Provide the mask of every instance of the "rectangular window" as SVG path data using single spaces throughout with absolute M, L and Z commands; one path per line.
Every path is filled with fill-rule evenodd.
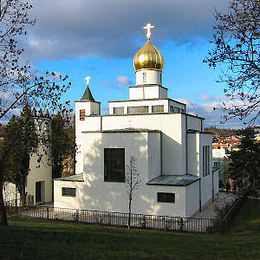
M 203 176 L 208 176 L 206 175 L 210 174 L 210 147 L 208 146 L 203 146 Z
M 149 107 L 147 106 L 133 106 L 131 107 L 127 107 L 127 113 L 130 114 L 139 114 L 148 113 L 149 111 Z
M 104 181 L 107 182 L 125 182 L 125 149 L 123 148 L 104 148 Z
M 80 121 L 84 121 L 85 119 L 85 109 L 80 109 Z
M 146 74 L 147 73 L 143 72 L 143 83 L 145 83 L 147 79 L 146 78 Z
M 113 114 L 117 115 L 122 114 L 124 114 L 124 107 L 114 107 L 113 110 Z
M 76 197 L 76 188 L 62 187 L 62 196 L 71 197 Z
M 175 193 L 163 193 L 159 192 L 161 193 L 157 193 L 157 202 L 170 203 L 175 203 Z
M 152 112 L 155 113 L 163 113 L 164 111 L 164 105 L 155 105 L 153 106 L 152 107 Z
M 181 111 L 181 109 L 177 107 L 171 106 L 170 107 L 170 113 L 180 113 Z

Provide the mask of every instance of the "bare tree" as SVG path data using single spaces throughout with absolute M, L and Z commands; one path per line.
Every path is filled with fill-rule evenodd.
M 233 118 L 238 118 L 244 120 L 244 124 L 253 124 L 260 115 L 260 95 L 259 91 L 260 77 L 260 0 L 231 0 L 227 13 L 223 14 L 217 11 L 215 13 L 215 18 L 216 22 L 214 28 L 213 40 L 210 42 L 215 46 L 209 51 L 208 56 L 204 62 L 208 63 L 210 67 L 215 68 L 219 65 L 223 68 L 218 82 L 225 85 L 224 92 L 228 102 L 223 102 L 223 107 L 225 114 L 223 117 L 224 121 Z
M 58 73 L 48 71 L 41 74 L 32 69 L 30 63 L 26 61 L 23 55 L 24 50 L 19 46 L 19 37 L 27 34 L 26 28 L 35 24 L 35 19 L 30 17 L 32 6 L 29 1 L 23 0 L 0 0 L 0 120 L 8 121 L 13 114 L 19 114 L 25 105 L 43 108 L 43 106 L 51 111 L 57 110 L 63 112 L 66 110 L 69 102 L 61 103 L 61 95 L 68 89 L 71 84 L 68 80 L 68 75 L 63 76 Z M 0 224 L 7 225 L 6 211 L 3 199 L 3 178 L 4 164 L 7 160 L 7 151 L 8 147 L 5 147 L 0 143 L 0 162 Z
M 140 174 L 138 170 L 136 165 L 137 159 L 132 155 L 131 155 L 129 160 L 129 164 L 126 167 L 126 173 L 125 182 L 127 186 L 128 206 L 128 229 L 130 229 L 131 223 L 132 203 L 135 191 L 137 190 L 141 182 Z

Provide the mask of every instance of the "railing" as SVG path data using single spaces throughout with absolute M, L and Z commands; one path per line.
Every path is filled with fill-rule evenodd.
M 114 212 L 103 211 L 89 210 L 77 210 L 42 206 L 40 207 L 36 207 L 25 210 L 19 212 L 19 217 L 27 217 L 44 219 L 51 220 L 55 220 L 70 221 L 94 224 L 98 224 L 105 225 L 126 227 L 128 223 L 128 213 Z M 188 218 L 165 216 L 148 215 L 138 214 L 131 214 L 131 227 L 138 228 L 142 228 L 157 229 L 173 231 L 190 232 L 207 232 L 213 225 L 212 219 L 200 218 Z
M 28 195 L 25 200 L 26 201 L 22 201 L 22 199 L 20 198 L 15 199 L 7 201 L 4 202 L 7 212 L 8 215 L 17 214 L 19 210 L 24 208 L 25 207 L 32 206 L 34 204 L 34 200 L 33 196 Z

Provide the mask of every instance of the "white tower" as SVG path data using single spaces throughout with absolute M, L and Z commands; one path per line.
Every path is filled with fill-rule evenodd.
M 100 102 L 95 101 L 95 100 L 91 92 L 89 87 L 91 78 L 88 76 L 85 78 L 86 82 L 86 89 L 80 101 L 76 101 L 75 106 L 76 118 L 76 122 L 79 121 L 85 121 L 85 117 L 88 116 L 100 115 Z

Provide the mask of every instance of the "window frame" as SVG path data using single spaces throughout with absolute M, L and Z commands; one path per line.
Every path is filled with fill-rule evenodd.
M 164 105 L 152 105 L 152 113 L 164 113 Z M 162 109 L 162 110 L 159 109 L 163 108 Z
M 104 148 L 104 182 L 108 182 L 125 183 L 125 148 Z M 122 162 L 119 163 L 121 167 L 122 168 L 116 168 L 115 163 L 116 165 L 116 158 L 111 159 L 109 156 L 113 156 L 113 152 L 117 151 L 118 152 L 120 151 L 121 149 L 122 154 L 118 157 L 122 156 Z M 122 172 L 117 175 L 116 176 L 115 172 L 120 172 L 120 171 Z
M 128 106 L 127 109 L 127 114 L 134 114 L 132 115 L 137 114 L 148 114 L 149 112 L 149 106 Z M 136 111 L 132 112 L 130 112 L 128 111 L 132 109 Z
M 86 109 L 80 109 L 79 112 L 79 120 L 81 121 L 85 121 L 86 113 Z
M 62 189 L 62 196 L 65 197 L 76 197 L 76 188 L 70 187 L 61 187 Z M 68 192 L 65 192 L 65 190 L 69 191 L 67 190 L 73 191 L 73 194 L 69 194 Z
M 124 114 L 124 106 L 120 106 L 122 107 L 113 107 L 113 115 L 120 115 Z M 116 113 L 117 110 L 121 111 L 119 112 L 121 113 Z
M 157 202 L 160 203 L 170 203 L 174 204 L 175 202 L 175 193 L 165 192 L 157 192 Z M 168 199 L 167 197 L 168 195 Z M 164 196 L 166 197 L 163 197 Z

